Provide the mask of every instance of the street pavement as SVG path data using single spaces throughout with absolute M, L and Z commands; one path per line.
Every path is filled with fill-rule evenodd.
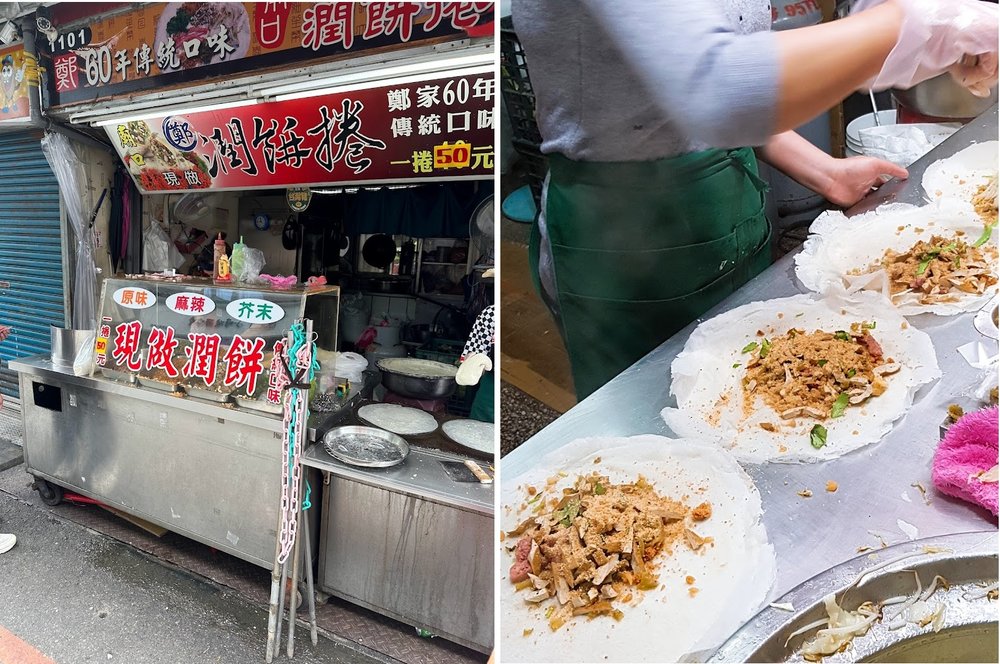
M 167 564 L 118 541 L 31 504 L 9 492 L 0 490 L 0 531 L 17 535 L 17 546 L 0 557 L 0 664 L 94 663 L 111 664 L 239 664 L 264 661 L 267 608 L 250 602 L 234 591 Z M 307 630 L 299 626 L 297 630 L 295 662 L 361 664 L 395 661 L 351 644 L 320 637 L 318 646 L 311 646 Z M 275 662 L 288 661 L 283 648 Z

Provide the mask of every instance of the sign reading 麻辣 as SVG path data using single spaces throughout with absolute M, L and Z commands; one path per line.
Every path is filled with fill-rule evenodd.
M 478 74 L 448 76 L 376 88 L 140 120 L 105 126 L 110 138 L 140 190 L 149 193 L 205 189 L 215 190 L 322 184 L 376 182 L 429 178 L 490 178 L 493 172 L 496 81 L 491 70 Z
M 378 49 L 382 51 L 423 44 L 493 34 L 493 2 L 377 2 L 355 3 L 216 2 L 176 3 L 146 3 L 132 10 L 89 22 L 78 20 L 59 4 L 49 9 L 52 24 L 48 30 L 39 30 L 37 43 L 48 75 L 49 105 L 58 106 L 222 77 L 228 78 L 269 68 L 300 66 L 311 61 Z

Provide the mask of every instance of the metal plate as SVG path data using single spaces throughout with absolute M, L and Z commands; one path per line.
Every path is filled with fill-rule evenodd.
M 270 403 L 263 399 L 252 399 L 238 396 L 234 398 L 239 407 L 263 413 L 272 414 L 281 414 L 283 411 L 283 405 Z
M 139 376 L 136 379 L 142 387 L 153 389 L 164 392 L 182 392 L 180 383 L 171 383 L 159 381 Z
M 891 653 L 910 648 L 915 639 L 928 642 L 921 645 L 928 648 L 933 642 L 950 641 L 955 648 L 968 634 L 981 635 L 996 629 L 998 603 L 985 597 L 986 588 L 997 582 L 997 532 L 983 531 L 918 540 L 878 550 L 875 554 L 863 555 L 834 567 L 802 584 L 775 602 L 792 605 L 792 612 L 772 607 L 765 609 L 733 635 L 708 661 L 713 662 L 770 662 L 803 661 L 801 650 L 804 641 L 816 634 L 816 628 L 789 639 L 789 635 L 808 624 L 827 616 L 822 598 L 833 592 L 843 608 L 853 610 L 866 600 L 878 603 L 891 598 L 912 595 L 916 590 L 914 572 L 918 573 L 925 590 L 937 574 L 947 580 L 950 588 L 938 588 L 927 601 L 945 604 L 944 625 L 940 632 L 910 624 L 891 631 L 883 620 L 876 621 L 865 635 L 855 637 L 845 651 L 824 657 L 823 662 L 894 661 L 913 661 L 886 657 Z M 996 637 L 991 642 L 986 638 L 976 638 L 981 650 L 969 659 L 927 659 L 927 650 L 919 661 L 996 661 Z M 865 570 L 874 570 L 848 593 L 843 593 Z M 891 615 L 896 611 L 888 605 L 884 611 Z M 880 569 L 872 569 L 887 563 L 892 563 Z
M 389 431 L 398 435 L 417 436 L 433 433 L 438 429 L 438 422 L 431 413 L 415 408 L 393 404 L 373 403 L 365 405 L 358 409 L 357 414 L 358 419 L 372 426 Z M 381 406 L 383 412 L 409 413 L 414 411 L 417 415 L 407 424 L 412 424 L 417 429 L 418 420 L 426 420 L 426 426 L 419 427 L 421 430 L 407 431 L 400 431 L 406 427 L 398 426 L 398 422 L 379 422 L 378 415 Z
M 403 462 L 409 454 L 409 446 L 405 440 L 393 433 L 372 427 L 356 426 L 343 426 L 330 430 L 323 438 L 324 449 L 333 457 L 347 464 L 364 467 L 380 468 L 394 466 Z
M 446 422 L 442 425 L 442 432 L 451 440 L 460 446 L 468 448 L 487 455 L 491 455 L 495 454 L 496 446 L 495 436 L 491 436 L 489 443 L 485 445 L 462 434 L 462 432 L 469 424 L 482 426 L 484 430 L 489 427 L 495 431 L 495 424 L 468 419 L 457 419 Z
M 129 384 L 134 384 L 136 379 L 135 374 L 113 370 L 106 368 L 102 368 L 101 372 L 104 377 L 117 381 Z
M 181 386 L 189 396 L 197 398 L 220 403 L 229 401 L 230 397 L 230 393 L 223 393 L 213 390 L 191 386 L 183 383 Z

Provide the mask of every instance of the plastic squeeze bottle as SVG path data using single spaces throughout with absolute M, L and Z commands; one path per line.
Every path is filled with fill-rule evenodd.
M 213 269 L 213 281 L 216 283 L 230 283 L 232 278 L 228 258 L 226 252 L 226 245 L 221 232 L 220 232 L 214 244 Z

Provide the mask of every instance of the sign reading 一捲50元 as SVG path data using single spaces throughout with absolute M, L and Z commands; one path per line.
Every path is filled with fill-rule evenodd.
M 490 178 L 493 170 L 496 89 L 493 71 L 486 68 L 482 73 L 440 77 L 375 88 L 125 122 L 105 126 L 109 136 L 139 188 L 145 193 L 206 189 L 234 189 L 356 182 L 379 182 L 429 178 Z

